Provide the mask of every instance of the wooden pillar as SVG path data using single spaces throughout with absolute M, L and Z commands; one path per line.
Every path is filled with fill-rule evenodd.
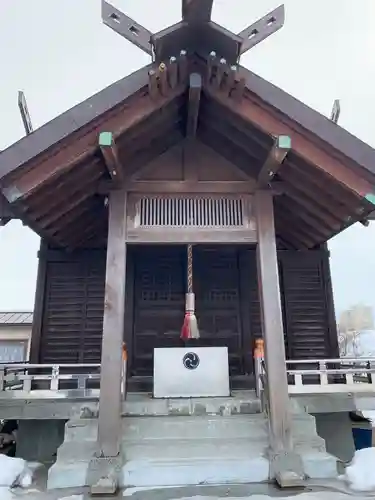
M 255 207 L 258 237 L 257 254 L 257 263 L 259 296 L 261 307 L 263 336 L 265 343 L 265 357 L 268 385 L 268 395 L 270 427 L 270 443 L 272 451 L 277 453 L 291 449 L 292 445 L 291 438 L 291 427 L 288 392 L 284 338 L 277 258 L 272 191 L 260 190 L 255 193 Z
M 121 426 L 121 399 L 122 351 L 124 324 L 125 301 L 126 259 L 126 192 L 122 190 L 115 190 L 109 193 L 109 219 L 105 291 L 105 299 L 103 327 L 99 414 L 98 431 L 98 457 L 116 457 L 120 450 Z

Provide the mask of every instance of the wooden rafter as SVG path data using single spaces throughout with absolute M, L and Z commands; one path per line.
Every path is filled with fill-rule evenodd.
M 104 0 L 102 0 L 102 19 L 104 24 L 148 54 L 152 56 L 152 48 L 151 41 L 152 33 L 134 20 L 108 3 Z
M 241 55 L 247 51 L 270 36 L 283 27 L 285 20 L 285 9 L 283 4 L 243 30 L 238 34 L 243 40 L 240 51 Z
M 196 136 L 196 134 L 198 123 L 199 110 L 201 93 L 202 89 L 202 79 L 200 74 L 196 73 L 191 73 L 189 80 L 189 90 L 188 111 L 187 118 L 186 133 L 187 137 L 192 137 Z
M 80 206 L 84 202 L 91 196 L 93 196 L 96 192 L 97 184 L 94 180 L 84 186 L 86 187 L 75 192 L 70 196 L 66 200 L 64 204 L 57 205 L 53 210 L 39 218 L 38 223 L 45 229 L 51 226 L 56 225 L 57 221 L 58 223 L 64 215 Z
M 82 134 L 73 141 L 69 141 L 66 146 L 58 145 L 51 148 L 49 156 L 45 158 L 43 162 L 36 160 L 34 165 L 16 179 L 4 185 L 3 190 L 4 195 L 10 203 L 25 199 L 53 179 L 73 169 L 76 165 L 95 153 L 98 146 L 97 128 L 103 126 L 112 131 L 116 138 L 147 119 L 151 115 L 171 102 L 185 91 L 187 85 L 181 84 L 169 92 L 167 96 L 162 96 L 156 101 L 147 93 L 134 100 L 134 105 L 128 104 L 122 106 L 118 113 L 114 114 L 109 118 L 101 117 L 97 126 L 88 126 L 87 132 Z
M 272 114 L 272 112 L 266 109 L 255 102 L 248 96 L 239 103 L 223 95 L 208 86 L 205 90 L 213 99 L 225 106 L 244 120 L 250 122 L 255 126 L 267 134 L 275 136 L 281 135 L 285 135 L 289 136 L 293 145 L 293 151 L 304 160 L 313 165 L 326 174 L 332 177 L 343 186 L 354 193 L 358 198 L 363 198 L 370 193 L 374 193 L 374 186 L 364 178 L 358 175 L 358 173 L 348 167 L 335 157 L 331 155 L 307 138 L 302 132 L 295 129 Z
M 278 136 L 275 140 L 273 145 L 258 175 L 258 186 L 260 189 L 264 188 L 268 185 L 275 175 L 282 164 L 287 154 L 291 147 L 291 142 L 289 136 Z
M 106 165 L 108 171 L 113 182 L 119 185 L 123 182 L 124 176 L 123 167 L 119 159 L 118 151 L 116 146 L 114 137 L 112 132 L 101 132 L 99 136 L 99 146 Z

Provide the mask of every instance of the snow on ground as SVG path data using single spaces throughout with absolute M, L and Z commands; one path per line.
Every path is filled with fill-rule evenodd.
M 355 455 L 350 465 L 346 468 L 344 478 L 350 488 L 355 491 L 368 492 L 375 492 L 375 477 L 374 473 L 375 467 L 375 448 L 364 448 L 355 452 Z
M 11 490 L 11 487 L 30 488 L 32 481 L 34 471 L 41 465 L 37 463 L 28 463 L 24 460 L 20 458 L 15 458 L 0 454 L 0 500 L 12 500 L 20 497 Z
M 370 421 L 373 427 L 375 427 L 375 411 L 373 411 L 361 410 L 362 415 Z
M 9 457 L 6 455 L 0 454 L 0 486 L 3 487 L 20 486 L 26 488 L 31 486 L 32 482 L 33 473 L 27 462 L 21 458 L 17 458 Z
M 15 498 L 15 497 L 8 487 L 0 487 L 0 496 L 1 500 L 14 500 Z
M 65 497 L 58 499 L 61 500 L 84 500 L 84 496 L 82 495 L 72 495 L 74 496 Z

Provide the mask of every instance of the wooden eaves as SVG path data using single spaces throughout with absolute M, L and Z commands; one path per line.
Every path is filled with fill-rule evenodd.
M 217 81 L 222 60 L 204 62 L 201 58 L 189 58 L 188 65 L 202 82 L 189 89 L 190 72 L 171 86 L 159 87 L 152 92 L 151 77 L 161 66 L 150 65 L 117 82 L 28 135 L 0 154 L 0 187 L 9 209 L 21 214 L 22 219 L 41 235 L 61 246 L 104 245 L 107 223 L 107 215 L 99 185 L 111 180 L 111 168 L 121 166 L 120 178 L 123 183 L 139 168 L 185 138 L 187 132 L 232 161 L 256 184 L 278 137 L 289 137 L 290 148 L 280 162 L 272 180 L 280 186 L 281 192 L 275 199 L 276 230 L 279 236 L 296 248 L 314 248 L 356 221 L 365 220 L 373 211 L 375 176 L 375 151 L 339 126 L 250 71 L 240 66 L 231 77 L 232 65 L 226 68 L 227 74 L 223 81 Z M 101 132 L 110 133 L 113 141 L 104 152 L 98 140 Z M 164 63 L 167 71 L 176 63 L 181 64 L 181 53 Z M 186 114 L 189 118 L 187 129 Z

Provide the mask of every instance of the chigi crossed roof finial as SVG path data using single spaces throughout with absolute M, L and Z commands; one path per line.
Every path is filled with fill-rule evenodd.
M 153 57 L 155 62 L 159 62 L 181 50 L 185 50 L 190 54 L 195 54 L 205 59 L 213 52 L 219 53 L 223 57 L 231 64 L 237 64 L 241 55 L 278 30 L 283 26 L 285 17 L 284 5 L 280 6 L 237 34 L 233 33 L 212 21 L 211 16 L 213 4 L 213 0 L 182 0 L 182 20 L 175 24 L 159 32 L 154 34 L 131 18 L 108 3 L 102 0 L 102 18 L 104 23 L 122 36 Z

